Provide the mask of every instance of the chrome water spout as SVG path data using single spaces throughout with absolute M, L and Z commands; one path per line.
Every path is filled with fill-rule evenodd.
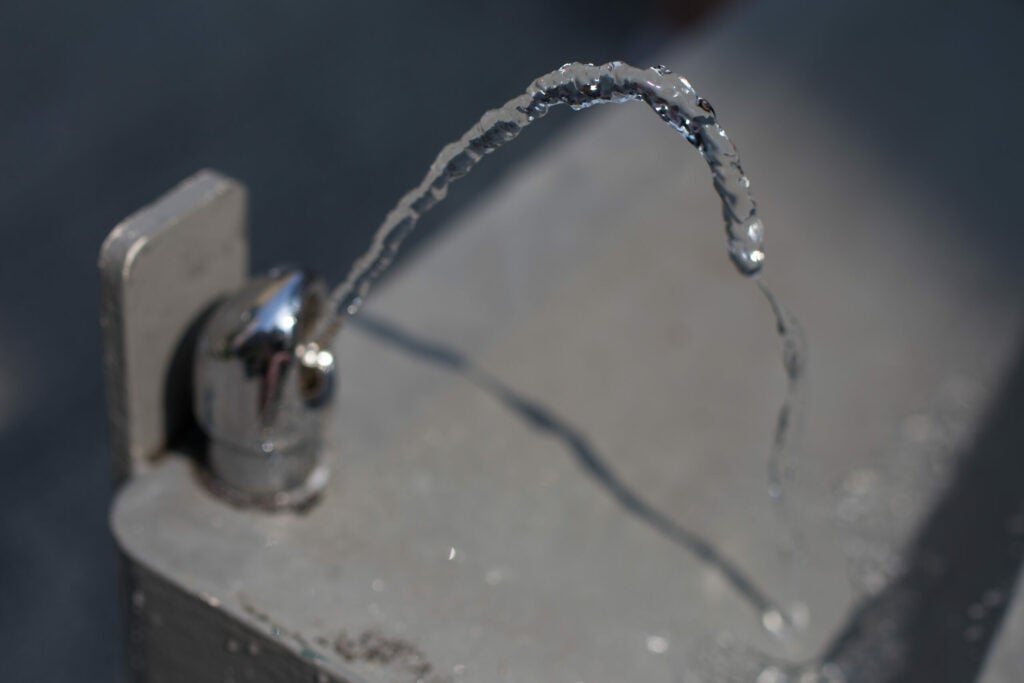
M 326 288 L 322 280 L 306 271 L 282 269 L 254 279 L 216 307 L 205 324 L 197 344 L 194 377 L 194 407 L 197 420 L 209 437 L 207 459 L 216 489 L 238 503 L 274 507 L 302 505 L 312 499 L 324 486 L 328 475 L 321 458 L 323 419 L 334 393 L 335 371 L 333 354 L 311 342 L 311 333 L 325 309 Z

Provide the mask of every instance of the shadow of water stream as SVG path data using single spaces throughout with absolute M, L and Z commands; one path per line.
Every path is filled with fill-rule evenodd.
M 1024 351 L 972 447 L 962 458 L 956 475 L 910 545 L 905 573 L 879 593 L 854 608 L 836 637 L 817 661 L 841 670 L 845 683 L 926 683 L 975 680 L 1007 610 L 1024 557 L 1024 420 L 1019 419 L 1024 401 Z M 776 604 L 749 574 L 707 540 L 678 523 L 641 496 L 622 479 L 584 433 L 541 402 L 524 395 L 475 364 L 460 351 L 423 338 L 364 312 L 349 323 L 377 340 L 421 360 L 460 375 L 495 398 L 530 427 L 562 442 L 581 469 L 626 511 L 718 572 L 760 617 Z M 816 670 L 821 664 L 807 664 L 800 671 Z
M 764 613 L 777 608 L 774 600 L 740 567 L 706 539 L 678 523 L 645 499 L 622 479 L 584 433 L 541 402 L 524 395 L 475 364 L 461 352 L 415 335 L 382 319 L 364 312 L 348 320 L 350 324 L 378 340 L 412 356 L 460 375 L 498 400 L 514 414 L 532 428 L 561 442 L 582 470 L 607 492 L 623 509 L 718 572 L 755 612 L 759 622 Z

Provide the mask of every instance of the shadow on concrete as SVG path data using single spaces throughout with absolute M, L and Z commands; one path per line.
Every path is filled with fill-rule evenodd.
M 706 539 L 684 527 L 656 508 L 622 480 L 584 433 L 541 402 L 520 393 L 483 369 L 478 367 L 461 352 L 415 335 L 371 314 L 364 312 L 348 320 L 350 324 L 378 340 L 418 359 L 446 369 L 461 376 L 499 401 L 515 415 L 532 428 L 561 442 L 583 471 L 607 492 L 625 511 L 643 522 L 672 542 L 689 552 L 723 577 L 728 583 L 753 609 L 757 620 L 767 611 L 775 608 L 775 604 L 747 573 Z
M 1023 349 L 974 445 L 964 454 L 947 490 L 923 525 L 908 552 L 907 569 L 896 581 L 856 610 L 823 659 L 839 663 L 849 680 L 876 683 L 933 683 L 937 681 L 972 681 L 977 677 L 1011 600 L 1024 558 L 1024 356 Z
M 838 663 L 848 680 L 860 683 L 926 683 L 975 680 L 1014 593 L 1014 585 L 1024 560 L 1024 422 L 1020 418 L 1024 399 L 1024 349 L 976 443 L 962 458 L 952 484 L 928 518 L 910 547 L 906 572 L 879 595 L 858 606 L 820 661 Z M 579 466 L 625 510 L 720 573 L 759 615 L 775 604 L 752 577 L 714 547 L 712 543 L 677 523 L 646 501 L 617 475 L 586 435 L 541 402 L 521 394 L 453 348 L 419 337 L 365 311 L 348 323 L 380 341 L 414 357 L 460 375 L 501 402 L 529 426 L 562 442 Z

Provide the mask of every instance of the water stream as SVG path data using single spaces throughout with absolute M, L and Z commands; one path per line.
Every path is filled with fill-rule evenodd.
M 735 146 L 717 120 L 715 110 L 685 79 L 661 65 L 643 69 L 620 62 L 612 62 L 602 65 L 570 63 L 533 81 L 523 94 L 484 114 L 461 138 L 443 148 L 418 186 L 407 192 L 389 212 L 375 234 L 369 249 L 355 262 L 345 279 L 330 294 L 330 314 L 324 317 L 313 337 L 325 347 L 340 329 L 345 317 L 357 314 L 375 281 L 386 271 L 421 216 L 446 197 L 450 183 L 469 173 L 484 156 L 516 138 L 526 126 L 546 115 L 551 107 L 564 104 L 577 111 L 605 103 L 643 102 L 697 150 L 708 165 L 714 187 L 721 200 L 729 255 L 740 274 L 754 278 L 770 305 L 783 346 L 783 364 L 787 379 L 786 397 L 779 412 L 768 463 L 769 495 L 783 503 L 785 482 L 795 474 L 793 435 L 799 431 L 802 379 L 806 361 L 806 343 L 799 323 L 759 276 L 765 260 L 764 230 Z
M 443 147 L 420 184 L 405 194 L 385 217 L 366 253 L 356 261 L 344 281 L 333 290 L 330 300 L 333 315 L 324 318 L 315 337 L 326 343 L 342 324 L 343 316 L 357 314 L 372 286 L 394 260 L 402 244 L 422 215 L 445 198 L 451 182 L 468 174 L 483 157 L 516 138 L 529 124 L 545 116 L 551 107 L 563 104 L 577 110 L 604 103 L 643 102 L 699 151 L 709 167 L 716 192 L 721 199 L 729 253 L 739 272 L 750 277 L 760 272 L 765 258 L 763 227 L 736 149 L 718 122 L 713 108 L 684 78 L 661 66 L 641 69 L 617 61 L 602 65 L 570 63 L 533 81 L 525 93 L 486 114 L 457 141 Z
M 345 279 L 330 294 L 330 312 L 321 322 L 313 337 L 321 347 L 328 345 L 347 317 L 358 313 L 374 282 L 388 269 L 421 216 L 446 197 L 450 183 L 470 172 L 481 159 L 517 137 L 531 123 L 545 116 L 551 107 L 564 104 L 577 111 L 603 103 L 643 102 L 649 106 L 660 118 L 698 150 L 710 170 L 714 188 L 721 200 L 728 253 L 739 273 L 754 280 L 770 305 L 783 346 L 783 365 L 788 383 L 767 459 L 767 488 L 783 521 L 788 538 L 780 540 L 780 551 L 790 564 L 797 544 L 784 492 L 795 471 L 793 436 L 799 431 L 806 346 L 800 325 L 759 276 L 765 260 L 764 231 L 735 147 L 718 121 L 713 106 L 698 94 L 686 79 L 661 66 L 642 69 L 618 62 L 599 65 L 572 63 L 535 80 L 523 94 L 488 112 L 458 140 L 443 148 L 418 186 L 406 193 L 386 216 L 366 253 L 356 261 Z M 782 639 L 792 632 L 790 617 L 756 590 L 738 571 L 732 583 L 750 589 L 739 591 L 760 610 L 764 627 Z M 622 499 L 638 508 L 631 493 Z

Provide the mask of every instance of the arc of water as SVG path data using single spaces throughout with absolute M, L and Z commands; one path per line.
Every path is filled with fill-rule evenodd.
M 527 125 L 545 116 L 551 107 L 564 104 L 577 111 L 597 104 L 642 101 L 700 152 L 711 172 L 714 187 L 721 199 L 729 254 L 738 270 L 745 276 L 757 275 L 764 261 L 764 232 L 736 149 L 718 122 L 712 105 L 697 94 L 686 79 L 661 66 L 642 69 L 620 62 L 612 62 L 602 65 L 570 63 L 533 81 L 525 93 L 488 112 L 460 138 L 442 149 L 419 185 L 404 195 L 381 223 L 368 250 L 352 267 L 347 276 L 331 293 L 329 314 L 322 319 L 313 337 L 324 347 L 338 331 L 345 316 L 357 314 L 375 280 L 391 265 L 403 242 L 423 214 L 445 198 L 450 183 L 470 172 L 482 158 L 517 137 Z
M 711 103 L 699 96 L 686 79 L 659 65 L 642 70 L 619 61 L 600 65 L 570 63 L 535 80 L 523 94 L 484 114 L 461 138 L 443 148 L 418 186 L 406 193 L 384 219 L 367 250 L 330 295 L 328 314 L 322 318 L 312 337 L 319 346 L 326 346 L 339 330 L 345 317 L 357 314 L 373 284 L 392 263 L 404 241 L 421 216 L 446 197 L 450 184 L 470 172 L 483 157 L 516 138 L 529 124 L 545 116 L 552 106 L 567 105 L 576 111 L 604 103 L 643 102 L 699 151 L 710 169 L 714 188 L 722 202 L 728 253 L 740 274 L 756 278 L 765 263 L 764 230 L 736 149 L 717 119 Z M 807 346 L 800 325 L 759 277 L 757 283 L 771 306 L 783 344 L 783 363 L 787 378 L 787 392 L 778 416 L 772 450 L 768 458 L 769 490 L 773 498 L 782 502 L 785 483 L 796 467 L 791 442 L 801 409 Z M 780 624 L 788 624 L 788 616 L 779 614 Z

